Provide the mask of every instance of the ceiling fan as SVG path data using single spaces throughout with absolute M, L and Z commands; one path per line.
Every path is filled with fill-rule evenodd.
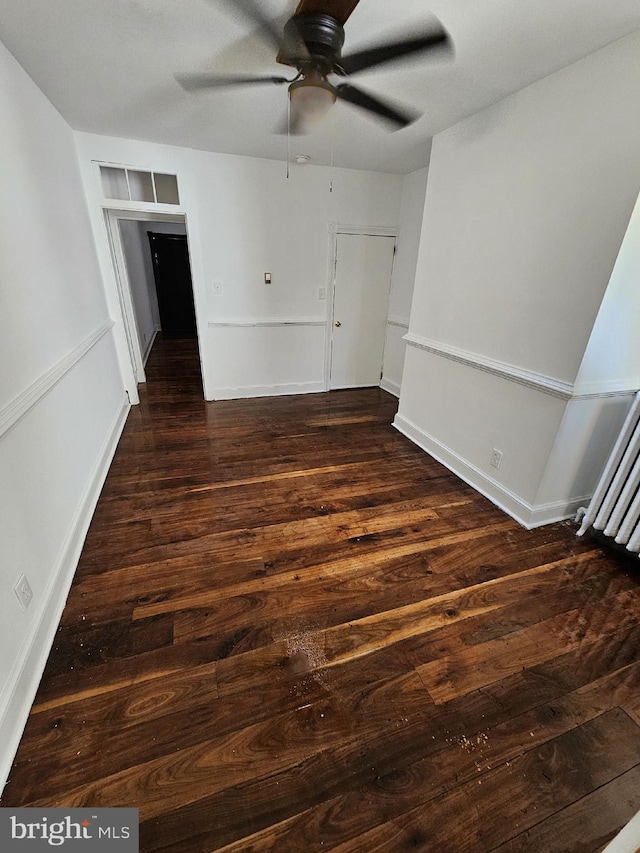
M 426 31 L 401 40 L 385 42 L 358 52 L 342 55 L 345 38 L 344 25 L 360 0 L 301 0 L 293 15 L 282 29 L 262 11 L 257 0 L 224 0 L 259 27 L 259 31 L 277 51 L 277 62 L 297 69 L 296 77 L 273 76 L 219 75 L 205 73 L 176 75 L 176 79 L 185 90 L 192 91 L 257 84 L 288 84 L 290 111 L 289 129 L 293 134 L 308 128 L 309 123 L 322 117 L 339 98 L 389 122 L 395 130 L 405 127 L 418 117 L 414 112 L 396 106 L 364 91 L 348 81 L 352 74 L 413 54 L 452 50 L 451 40 L 445 29 L 437 21 Z M 328 78 L 332 74 L 346 81 L 331 83 Z

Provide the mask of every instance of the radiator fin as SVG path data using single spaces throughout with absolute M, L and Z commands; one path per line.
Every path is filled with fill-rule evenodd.
M 628 550 L 636 553 L 640 553 L 640 392 L 638 392 L 600 479 L 588 508 L 583 516 L 578 535 L 582 535 L 591 527 L 614 539 L 616 543 L 625 545 Z

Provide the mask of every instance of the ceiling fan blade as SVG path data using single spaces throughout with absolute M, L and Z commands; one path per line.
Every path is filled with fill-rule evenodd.
M 189 92 L 226 87 L 250 85 L 269 83 L 274 84 L 279 84 L 291 82 L 287 78 L 275 76 L 265 76 L 255 77 L 243 75 L 217 75 L 205 73 L 196 73 L 192 74 L 176 74 L 175 78 L 182 88 Z
M 340 69 L 348 75 L 419 52 L 441 50 L 451 50 L 452 44 L 448 34 L 442 27 L 422 35 L 383 44 L 358 52 L 343 56 L 339 62 Z
M 284 33 L 279 24 L 266 15 L 257 0 L 224 0 L 227 6 L 239 12 L 246 18 L 258 25 L 260 31 L 263 36 L 285 61 L 288 57 L 295 57 L 305 59 L 309 56 L 306 46 L 300 37 L 296 37 L 295 28 L 290 27 L 287 33 Z
M 295 14 L 303 14 L 320 13 L 329 15 L 343 25 L 347 20 L 358 4 L 359 0 L 301 0 L 296 9 Z
M 374 114 L 396 125 L 396 129 L 406 127 L 418 118 L 418 114 L 407 111 L 402 111 L 388 103 L 386 103 L 377 97 L 373 96 L 350 84 L 345 83 L 335 87 L 337 97 Z

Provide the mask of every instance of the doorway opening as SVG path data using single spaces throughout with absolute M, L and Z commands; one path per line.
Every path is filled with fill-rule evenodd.
M 151 351 L 159 336 L 165 341 L 190 340 L 196 347 L 200 360 L 200 373 L 202 379 L 202 364 L 197 327 L 186 219 L 184 215 L 153 214 L 146 211 L 138 211 L 109 209 L 104 212 L 130 359 L 137 386 L 147 383 L 146 366 Z M 137 389 L 130 402 L 139 403 L 139 394 Z

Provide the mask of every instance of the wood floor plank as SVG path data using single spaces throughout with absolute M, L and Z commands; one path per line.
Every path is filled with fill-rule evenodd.
M 607 573 L 597 573 L 559 587 L 547 589 L 542 585 L 528 596 L 504 607 L 497 612 L 493 611 L 467 620 L 462 624 L 455 623 L 418 638 L 414 641 L 402 644 L 403 651 L 415 666 L 419 667 L 427 662 L 445 659 L 461 653 L 468 653 L 470 648 L 504 637 L 593 602 L 600 601 L 629 587 L 629 580 L 622 576 L 612 576 Z M 507 677 L 496 684 L 509 686 L 511 678 Z M 531 670 L 521 670 L 515 675 L 516 680 L 519 675 Z M 485 685 L 485 691 L 494 685 Z
M 588 552 L 580 557 L 572 557 L 563 567 L 567 569 L 558 579 L 558 565 L 545 565 L 449 593 L 426 598 L 405 606 L 386 610 L 327 628 L 316 628 L 313 619 L 301 633 L 306 645 L 315 651 L 317 667 L 332 666 L 362 657 L 379 648 L 432 632 L 452 623 L 463 622 L 475 616 L 492 612 L 506 606 L 525 593 L 534 591 L 542 577 L 549 576 L 556 587 L 581 570 L 582 563 L 588 566 L 590 557 Z M 287 656 L 287 641 L 283 640 L 270 646 L 220 661 L 218 673 L 221 694 L 242 691 L 263 678 L 267 667 L 277 679 L 277 668 L 283 666 Z
M 261 637 L 278 640 L 297 625 L 316 629 L 334 627 L 347 622 L 353 622 L 381 611 L 385 606 L 393 609 L 439 595 L 449 586 L 454 590 L 463 586 L 459 578 L 450 576 L 450 584 L 434 583 L 425 570 L 422 556 L 413 557 L 390 562 L 382 569 L 372 566 L 372 572 L 354 571 L 351 576 L 335 578 L 323 574 L 304 583 L 300 574 L 293 577 L 299 582 L 254 593 L 219 600 L 205 606 L 174 613 L 176 642 L 218 636 L 222 645 L 226 644 L 230 654 L 238 654 L 237 638 L 252 633 L 257 642 Z M 516 606 L 516 610 L 509 610 L 498 624 L 491 620 L 472 619 L 477 631 L 491 632 L 494 636 L 524 626 L 529 616 Z M 560 612 L 576 605 L 568 600 L 568 591 L 551 599 L 545 611 Z M 587 600 L 593 597 L 591 583 L 572 585 L 577 600 Z M 457 627 L 450 632 L 453 638 L 464 636 Z M 518 621 L 511 626 L 504 623 L 507 618 Z M 296 615 L 293 619 L 288 615 L 294 611 Z
M 32 709 L 36 713 L 102 694 L 111 692 L 127 686 L 172 675 L 186 668 L 214 661 L 217 648 L 215 644 L 204 642 L 200 643 L 175 645 L 108 661 L 95 666 L 87 673 L 72 668 L 67 672 L 57 675 L 46 669 Z
M 214 590 L 249 582 L 266 575 L 263 559 L 251 559 L 229 563 L 220 562 L 208 552 L 89 575 L 80 579 L 72 588 L 65 609 L 62 622 L 64 626 L 89 622 L 92 626 L 106 621 L 112 621 L 119 616 L 142 618 L 170 612 L 176 608 L 163 603 L 204 594 Z
M 360 576 L 369 576 L 378 566 L 418 554 L 421 560 L 430 548 L 422 540 L 418 542 L 378 549 L 374 552 L 363 556 L 340 558 L 289 571 L 279 571 L 269 566 L 266 572 L 255 577 L 223 587 L 210 585 L 208 589 L 184 592 L 182 597 L 168 596 L 162 601 L 139 604 L 134 610 L 133 619 L 142 618 L 178 610 L 187 610 L 210 605 L 218 601 L 290 586 L 302 586 L 305 582 L 320 579 L 351 579 Z M 465 534 L 456 534 L 455 539 L 458 543 L 465 538 Z M 440 542 L 445 537 L 438 537 Z
M 335 622 L 352 620 L 380 610 L 379 599 L 383 598 L 387 606 L 406 604 L 440 595 L 473 584 L 468 582 L 469 572 L 462 578 L 449 576 L 444 584 L 431 578 L 424 550 L 412 545 L 380 550 L 371 556 L 340 559 L 277 575 L 267 570 L 261 581 L 253 580 L 239 587 L 207 591 L 202 594 L 139 607 L 134 610 L 133 618 L 141 618 L 175 609 L 176 639 L 192 636 L 206 636 L 210 629 L 223 627 L 227 620 L 236 627 L 242 624 L 241 611 L 252 610 L 251 619 L 267 620 L 294 609 L 298 618 L 305 619 L 307 614 L 317 622 L 323 609 L 334 614 L 331 618 Z M 478 584 L 490 578 L 484 570 L 476 576 Z
M 616 777 L 621 766 L 626 771 L 637 766 L 640 755 L 640 732 L 620 710 L 615 709 L 539 748 L 528 752 L 479 779 L 470 780 L 430 803 L 407 812 L 402 816 L 348 842 L 328 847 L 335 853 L 352 853 L 364 849 L 385 852 L 416 848 L 442 853 L 447 850 L 464 851 L 488 851 L 575 802 Z M 629 750 L 628 738 L 633 740 L 634 746 Z
M 366 497 L 370 504 L 383 500 L 385 496 L 400 488 L 405 494 L 410 488 L 420 486 L 422 495 L 437 495 L 455 491 L 459 498 L 462 493 L 456 487 L 455 478 L 450 474 L 425 481 L 423 473 L 409 460 L 389 461 L 385 464 L 371 462 L 332 465 L 239 479 L 227 479 L 196 487 L 164 489 L 161 493 L 142 491 L 132 494 L 114 496 L 106 500 L 101 508 L 100 523 L 118 525 L 126 515 L 139 518 L 169 516 L 176 514 L 176 499 L 180 499 L 180 505 L 191 513 L 216 515 L 224 511 L 225 519 L 242 508 L 264 513 L 266 507 L 257 486 L 269 486 L 270 496 L 269 509 L 280 509 L 292 501 L 311 512 L 318 509 L 346 509 L 345 501 Z
M 390 740 L 398 739 L 398 746 L 388 758 L 375 750 L 362 755 L 359 776 L 357 755 L 344 750 L 328 753 L 331 760 L 353 778 L 349 793 L 331 797 L 330 790 L 322 790 L 319 767 L 314 765 L 315 783 L 296 797 L 293 792 L 303 783 L 300 773 L 279 774 L 270 780 L 277 783 L 280 813 L 284 819 L 246 839 L 246 821 L 273 820 L 274 795 L 258 785 L 239 787 L 219 798 L 209 798 L 205 808 L 185 808 L 151 826 L 144 825 L 146 844 L 151 849 L 173 850 L 171 840 L 181 823 L 188 822 L 203 850 L 226 839 L 233 851 L 248 850 L 275 853 L 294 853 L 301 849 L 315 850 L 348 837 L 359 837 L 373 827 L 432 800 L 464 783 L 483 779 L 485 774 L 500 766 L 509 767 L 514 759 L 526 752 L 539 747 L 616 707 L 617 703 L 638 689 L 640 681 L 640 665 L 636 664 L 601 680 L 595 684 L 513 718 L 505 718 L 495 709 L 476 716 L 481 728 L 471 729 L 466 725 L 456 730 L 457 713 L 429 719 L 427 733 L 420 745 L 403 763 L 402 734 L 389 733 Z M 290 816 L 293 803 L 309 807 L 296 815 Z M 212 831 L 211 813 L 226 816 L 217 818 Z M 236 806 L 232 808 L 230 798 L 232 792 Z M 231 841 L 234 835 L 242 841 Z
M 103 625 L 85 619 L 72 626 L 60 626 L 55 639 L 50 662 L 47 669 L 49 678 L 71 671 L 87 670 L 104 662 L 121 658 L 126 658 L 170 646 L 174 638 L 174 620 L 168 615 L 156 616 L 134 623 L 129 612 L 129 619 L 112 619 Z
M 504 709 L 505 713 L 515 715 L 537 704 L 542 704 L 588 684 L 640 660 L 640 625 L 634 625 L 580 646 L 536 666 L 523 670 L 500 681 L 482 688 L 480 692 Z M 464 709 L 467 703 L 464 696 L 451 702 Z
M 529 853 L 534 850 L 543 850 L 547 853 L 599 853 L 618 832 L 640 809 L 640 764 L 635 767 L 521 834 L 494 849 L 495 853 Z
M 640 702 L 637 697 L 634 697 L 629 703 L 622 706 L 628 715 L 640 726 Z
M 272 570 L 266 568 L 260 580 L 254 579 L 239 586 L 221 589 L 217 586 L 183 595 L 163 595 L 160 601 L 145 602 L 133 610 L 133 619 L 175 610 L 175 635 L 177 640 L 205 636 L 229 630 L 236 631 L 244 625 L 273 624 L 282 614 L 295 610 L 297 618 L 327 625 L 354 620 L 377 612 L 479 584 L 526 570 L 527 559 L 507 561 L 491 566 L 485 565 L 434 576 L 429 560 L 429 547 L 419 545 L 380 549 L 372 555 L 330 561 L 302 569 L 281 573 L 277 578 Z M 462 538 L 457 536 L 451 550 L 461 550 Z M 543 555 L 538 551 L 532 567 L 538 566 Z M 472 549 L 474 540 L 470 538 L 469 544 Z
M 247 780 L 256 774 L 256 769 L 268 763 L 270 774 L 292 766 L 324 749 L 328 741 L 344 741 L 352 738 L 357 724 L 341 700 L 330 698 L 318 703 L 306 703 L 293 711 L 272 715 L 264 722 L 209 739 L 193 746 L 177 746 L 170 753 L 65 792 L 57 799 L 65 807 L 100 806 L 138 801 L 144 790 L 144 805 L 140 806 L 141 819 L 150 819 L 166 810 L 198 800 L 205 792 L 210 794 Z M 391 689 L 385 691 L 379 705 L 366 703 L 367 714 L 361 712 L 359 722 L 360 729 L 377 727 L 381 718 L 389 720 L 391 699 L 396 705 L 416 705 L 421 709 L 429 706 L 423 685 L 415 673 L 398 679 Z M 31 805 L 42 808 L 44 802 L 37 800 Z
M 636 592 L 623 591 L 608 601 L 591 604 L 587 613 L 584 608 L 570 611 L 514 633 L 469 649 L 456 655 L 424 664 L 417 669 L 436 702 L 444 702 L 483 686 L 499 681 L 523 668 L 530 667 L 578 646 L 585 641 L 609 633 L 614 633 L 623 625 L 633 624 L 636 616 L 630 616 L 638 605 L 638 596 Z
M 227 562 L 259 557 L 298 541 L 303 535 L 309 547 L 331 540 L 346 540 L 386 532 L 400 526 L 432 522 L 437 523 L 440 517 L 434 508 L 414 499 L 381 511 L 377 507 L 339 513 L 333 516 L 320 515 L 314 518 L 297 521 L 276 523 L 263 528 L 258 525 L 211 532 L 210 519 L 186 521 L 178 516 L 166 523 L 149 520 L 124 525 L 120 536 L 114 537 L 112 531 L 108 530 L 87 540 L 84 552 L 89 559 L 97 553 L 107 553 L 114 557 L 122 557 L 130 552 L 130 537 L 137 542 L 138 547 L 134 553 L 140 563 L 165 558 L 167 546 L 171 546 L 172 553 L 177 555 L 198 553 L 204 550 L 216 553 L 219 559 Z M 465 501 L 454 501 L 458 505 L 465 505 Z M 441 524 L 439 529 L 446 529 L 446 525 Z
M 0 805 L 137 806 L 141 813 L 141 853 L 315 853 L 327 850 L 443 853 L 540 850 L 595 853 L 637 807 L 640 758 L 640 573 L 637 562 L 577 536 L 570 522 L 527 531 L 391 427 L 398 401 L 378 388 L 295 396 L 204 403 L 195 341 L 165 341 L 159 336 L 150 357 L 140 405 L 132 409 L 97 507 L 51 653 Z

